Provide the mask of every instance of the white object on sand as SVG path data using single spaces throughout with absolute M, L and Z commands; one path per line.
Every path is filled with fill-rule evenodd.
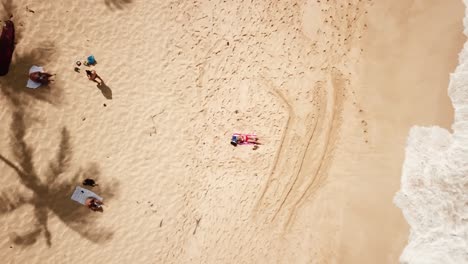
M 85 189 L 79 186 L 77 186 L 74 192 L 71 197 L 71 199 L 81 204 L 85 205 L 86 199 L 92 197 L 92 198 L 96 198 L 97 200 L 101 201 L 104 199 L 93 192 L 87 189 Z
M 29 88 L 35 89 L 41 86 L 42 84 L 38 82 L 36 82 L 30 79 L 29 78 L 26 87 Z M 43 72 L 43 67 L 35 66 L 35 65 L 30 68 L 29 73 L 30 74 L 34 72 Z

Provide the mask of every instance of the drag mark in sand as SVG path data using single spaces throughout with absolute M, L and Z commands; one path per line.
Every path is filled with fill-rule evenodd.
M 268 81 L 263 77 L 261 78 L 269 89 L 270 93 L 280 100 L 287 110 L 287 118 L 280 141 L 279 147 L 276 153 L 270 173 L 266 183 L 260 196 L 257 202 L 256 210 L 259 210 L 261 206 L 268 206 L 264 200 L 267 191 L 271 186 L 272 182 L 275 180 L 274 176 L 280 157 L 285 156 L 282 155 L 286 136 L 288 135 L 290 130 L 291 124 L 295 122 L 296 116 L 292 107 L 288 102 L 284 96 L 278 90 L 274 88 L 272 83 Z
M 285 145 L 289 145 L 294 144 L 294 136 L 291 131 L 295 131 L 303 122 L 299 119 L 291 105 L 283 94 L 273 87 L 273 84 L 264 78 L 261 79 L 265 82 L 265 86 L 269 88 L 269 92 L 279 99 L 288 111 L 288 116 L 286 124 L 283 130 L 282 137 L 280 141 L 279 148 L 274 159 L 270 175 L 257 203 L 256 210 L 263 208 L 264 209 L 271 206 L 267 200 L 273 196 L 277 196 L 279 192 L 281 192 L 280 199 L 274 202 L 271 221 L 274 221 L 279 212 L 282 211 L 283 207 L 290 198 L 296 191 L 296 185 L 299 179 L 302 181 L 305 179 L 300 179 L 302 168 L 319 122 L 314 118 L 306 118 L 305 122 L 308 133 L 304 138 L 308 139 L 306 144 L 297 144 L 304 147 L 296 148 L 285 148 Z M 294 167 L 291 170 L 295 173 L 290 177 L 273 176 L 276 174 L 283 175 L 287 175 L 290 170 L 288 168 L 290 163 L 286 160 L 292 157 L 297 157 Z M 279 163 L 285 163 L 285 166 L 279 166 L 287 168 L 283 171 L 278 173 L 276 169 Z M 277 181 L 286 180 L 286 182 L 280 186 L 287 186 L 281 189 Z M 267 196 L 267 192 L 273 193 Z
M 300 164 L 296 170 L 297 166 L 293 169 L 298 172 L 294 174 L 293 181 L 288 186 L 286 189 L 286 194 L 282 196 L 281 202 L 278 209 L 277 210 L 273 216 L 273 220 L 275 219 L 278 214 L 282 209 L 288 198 L 292 192 L 295 187 L 303 168 L 304 162 L 307 158 L 306 155 L 309 151 L 309 148 L 313 140 L 317 127 L 318 123 L 319 123 L 317 119 L 315 119 L 315 121 L 313 125 L 313 129 L 311 129 L 309 133 L 310 135 L 305 137 L 309 139 L 307 140 L 307 144 L 301 156 L 300 163 Z
M 328 171 L 333 158 L 333 153 L 342 123 L 344 104 L 346 97 L 346 88 L 351 82 L 351 74 L 349 66 L 357 61 L 356 53 L 351 44 L 362 37 L 356 35 L 357 29 L 365 30 L 366 26 L 362 20 L 366 4 L 359 1 L 354 1 L 347 4 L 340 4 L 336 1 L 332 3 L 319 4 L 324 25 L 330 27 L 331 34 L 330 39 L 325 43 L 321 43 L 320 47 L 313 45 L 325 54 L 320 71 L 325 77 L 314 90 L 315 96 L 314 109 L 308 113 L 302 113 L 293 120 L 289 120 L 273 164 L 271 173 L 255 209 L 266 210 L 269 221 L 274 221 L 282 214 L 286 227 L 290 226 L 298 209 L 307 198 L 316 193 L 327 179 Z M 314 37 L 306 36 L 311 39 L 326 34 L 319 28 Z M 286 105 L 290 105 L 282 95 L 281 99 Z M 305 135 L 297 134 L 300 130 L 306 131 Z M 283 145 L 294 145 L 296 148 L 287 148 Z M 283 190 L 279 198 L 279 189 Z M 276 170 L 283 167 L 282 171 Z M 345 76 L 343 72 L 350 74 Z M 333 52 L 329 51 L 330 46 Z M 280 98 L 278 94 L 273 94 Z
M 270 174 L 258 200 L 255 210 L 267 210 L 271 215 L 270 221 L 274 221 L 282 211 L 286 211 L 285 218 L 285 228 L 289 225 L 298 208 L 305 198 L 315 193 L 326 179 L 328 167 L 332 159 L 332 154 L 341 124 L 341 115 L 344 106 L 345 90 L 345 82 L 340 71 L 332 69 L 326 82 L 317 82 L 315 89 L 316 104 L 314 114 L 309 114 L 304 117 L 298 117 L 284 95 L 269 82 L 263 79 L 271 94 L 280 100 L 288 111 L 288 115 L 279 146 L 273 162 Z M 295 142 L 295 138 L 291 131 L 297 131 L 303 125 L 306 131 L 302 142 Z M 295 148 L 285 148 L 287 144 L 294 144 Z M 277 167 L 284 167 L 283 171 L 277 171 Z M 306 162 L 310 162 L 312 166 L 305 167 Z M 278 166 L 281 162 L 285 166 Z M 279 180 L 284 184 L 278 184 Z M 272 204 L 267 200 L 273 200 Z
M 195 235 L 197 230 L 199 226 L 199 224 L 201 220 L 201 218 L 195 219 L 196 220 L 195 229 L 194 227 L 193 235 Z
M 153 126 L 152 125 L 151 130 L 149 134 L 150 136 L 155 135 L 157 135 L 158 131 L 157 133 L 157 128 L 156 123 L 154 119 L 165 112 L 165 109 L 164 109 L 157 114 L 151 116 L 151 118 Z
M 345 82 L 341 77 L 343 73 L 332 71 L 331 76 L 331 85 L 332 95 L 330 99 L 332 99 L 331 107 L 329 109 L 330 123 L 329 121 L 328 131 L 326 134 L 324 149 L 319 160 L 319 165 L 310 181 L 306 185 L 305 190 L 301 192 L 298 198 L 293 204 L 291 213 L 290 213 L 286 222 L 286 226 L 290 226 L 291 222 L 302 202 L 308 197 L 317 191 L 326 179 L 327 171 L 332 159 L 332 154 L 335 147 L 335 143 L 338 138 L 341 125 L 342 112 L 344 108 L 345 86 Z M 302 171 L 302 163 L 301 167 L 298 174 Z

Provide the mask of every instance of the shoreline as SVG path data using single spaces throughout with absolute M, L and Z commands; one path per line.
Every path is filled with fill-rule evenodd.
M 462 1 L 455 0 L 444 2 L 432 1 L 410 5 L 405 1 L 395 1 L 391 3 L 376 3 L 373 9 L 378 13 L 374 18 L 370 12 L 370 28 L 364 46 L 363 85 L 362 92 L 366 95 L 369 110 L 377 121 L 373 133 L 375 140 L 374 151 L 382 154 L 369 169 L 371 182 L 378 176 L 383 177 L 377 182 L 375 195 L 380 194 L 381 203 L 393 213 L 382 211 L 380 223 L 385 223 L 385 228 L 379 223 L 373 227 L 375 234 L 385 233 L 384 237 L 395 237 L 387 244 L 392 255 L 386 255 L 385 245 L 382 249 L 381 259 L 388 259 L 388 263 L 394 263 L 399 257 L 408 240 L 409 227 L 400 210 L 393 203 L 393 196 L 400 187 L 406 142 L 410 128 L 414 126 L 440 126 L 450 131 L 454 118 L 454 110 L 448 94 L 449 77 L 458 63 L 458 54 L 461 50 L 466 39 L 463 33 L 463 22 L 465 6 Z M 377 15 L 387 9 L 386 16 Z
M 19 0 L 14 2 L 14 20 L 20 35 L 11 72 L 1 91 L 0 130 L 0 155 L 11 161 L 9 165 L 1 161 L 0 198 L 8 203 L 0 216 L 3 222 L 0 243 L 5 250 L 0 256 L 7 262 L 54 262 L 120 263 L 131 262 L 186 263 L 190 262 L 215 263 L 295 262 L 300 263 L 396 263 L 408 238 L 408 225 L 392 200 L 399 187 L 406 139 L 412 125 L 438 125 L 448 128 L 454 118 L 447 93 L 448 73 L 454 70 L 462 42 L 462 4 L 458 0 L 442 3 L 433 0 L 423 3 L 356 1 L 345 6 L 324 1 L 282 2 L 253 2 L 248 6 L 241 0 L 229 2 L 205 1 L 160 3 L 156 1 L 122 1 L 73 2 L 59 6 L 53 3 Z M 87 209 L 70 201 L 71 191 L 86 178 L 95 178 L 100 186 L 92 190 L 104 197 L 105 213 L 90 215 Z M 91 54 L 97 58 L 96 70 L 113 92 L 109 98 L 83 75 L 73 71 L 74 61 Z M 24 90 L 23 78 L 31 63 L 57 74 L 57 81 L 47 89 Z M 229 141 L 232 132 L 257 132 L 262 143 L 258 149 L 230 146 Z M 29 172 L 22 178 L 11 164 Z M 39 201 L 16 207 L 9 205 L 28 200 Z M 89 10 L 95 10 L 97 16 L 89 16 Z

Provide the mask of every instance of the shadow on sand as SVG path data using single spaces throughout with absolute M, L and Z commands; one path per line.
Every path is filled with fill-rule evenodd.
M 49 42 L 43 42 L 38 44 L 38 48 L 33 48 L 28 52 L 19 54 L 16 50 L 13 54 L 12 62 L 7 75 L 0 78 L 0 91 L 15 105 L 27 103 L 31 97 L 40 101 L 45 101 L 52 104 L 58 104 L 62 96 L 61 91 L 63 90 L 54 88 L 54 83 L 47 86 L 42 86 L 36 89 L 32 89 L 26 88 L 26 84 L 29 78 L 29 70 L 33 65 L 42 66 L 50 62 L 55 52 L 55 48 L 53 44 Z M 21 42 L 22 30 L 17 27 L 22 23 L 17 21 L 22 19 L 16 16 L 16 12 L 18 8 L 13 2 L 13 0 L 2 0 L 1 5 L 4 11 L 2 18 L 6 19 L 11 15 L 13 15 L 13 21 L 15 25 L 15 43 Z
M 37 48 L 23 54 L 19 54 L 15 53 L 12 63 L 11 63 L 9 72 L 7 75 L 0 78 L 0 89 L 3 94 L 9 98 L 11 102 L 15 105 L 19 104 L 24 105 L 30 98 L 56 105 L 58 104 L 62 98 L 62 89 L 59 89 L 52 83 L 46 86 L 42 86 L 36 89 L 30 89 L 25 86 L 29 78 L 28 74 L 31 66 L 35 65 L 40 66 L 48 63 L 54 53 L 54 46 L 50 43 L 41 43 L 41 48 Z
M 75 171 L 70 171 L 72 158 L 72 147 L 70 141 L 70 133 L 65 126 L 60 132 L 59 142 L 55 155 L 50 160 L 46 169 L 36 167 L 34 163 L 34 148 L 26 142 L 25 136 L 28 130 L 29 126 L 35 119 L 26 110 L 33 102 L 43 102 L 58 105 L 62 98 L 62 90 L 57 88 L 53 84 L 35 89 L 29 89 L 25 87 L 27 82 L 29 69 L 33 65 L 41 66 L 47 64 L 55 51 L 53 43 L 41 43 L 39 47 L 26 53 L 19 54 L 15 52 L 9 72 L 6 76 L 0 77 L 0 104 L 4 107 L 10 106 L 12 114 L 10 129 L 11 138 L 10 153 L 6 153 L 4 149 L 0 150 L 0 164 L 4 163 L 11 169 L 28 191 L 24 193 L 19 192 L 24 189 L 17 188 L 0 191 L 0 216 L 19 209 L 26 205 L 33 208 L 34 226 L 30 228 L 21 228 L 22 232 L 18 233 L 11 233 L 11 239 L 16 245 L 27 246 L 34 245 L 42 235 L 48 246 L 51 246 L 53 237 L 48 225 L 49 217 L 55 217 L 82 237 L 96 243 L 104 242 L 112 238 L 113 232 L 95 227 L 93 220 L 100 215 L 75 202 L 70 199 L 74 189 L 85 178 L 99 179 L 100 171 L 98 164 L 91 163 Z M 113 197 L 118 184 L 105 185 L 101 184 L 97 193 L 108 199 Z M 13 14 L 16 8 L 11 0 L 5 0 L 0 3 L 8 14 Z M 2 166 L 3 177 L 13 175 L 4 173 L 9 169 Z
M 48 246 L 52 246 L 52 235 L 48 227 L 48 220 L 50 215 L 54 215 L 70 228 L 85 238 L 96 243 L 107 241 L 112 238 L 113 233 L 102 229 L 97 229 L 92 223 L 98 215 L 85 207 L 69 199 L 74 189 L 84 178 L 91 177 L 95 179 L 99 178 L 100 172 L 98 165 L 93 163 L 75 172 L 72 177 L 68 177 L 72 158 L 72 149 L 69 132 L 64 126 L 61 132 L 60 142 L 55 155 L 51 160 L 45 173 L 40 176 L 34 165 L 33 150 L 27 143 L 24 138 L 27 130 L 24 113 L 18 108 L 13 114 L 11 129 L 12 141 L 11 145 L 12 159 L 7 158 L 4 154 L 0 154 L 0 160 L 13 170 L 24 186 L 31 191 L 32 195 L 19 193 L 12 190 L 0 193 L 0 214 L 5 214 L 13 211 L 25 205 L 29 205 L 33 207 L 36 223 L 32 230 L 23 234 L 12 233 L 12 240 L 15 244 L 26 246 L 34 244 L 40 235 L 44 236 Z M 113 197 L 116 184 L 99 189 L 98 193 L 107 199 Z
M 133 0 L 104 0 L 105 5 L 110 9 L 112 10 L 119 9 L 123 9 L 127 6 L 133 2 Z
M 97 87 L 101 92 L 105 98 L 111 100 L 112 98 L 112 91 L 109 86 L 108 86 L 103 82 L 99 84 L 98 83 Z

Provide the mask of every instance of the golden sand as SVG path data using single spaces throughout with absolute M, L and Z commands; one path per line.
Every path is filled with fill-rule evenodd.
M 400 211 L 391 202 L 399 184 L 406 136 L 410 126 L 434 124 L 447 126 L 451 123 L 452 113 L 446 91 L 448 75 L 455 67 L 457 51 L 461 50 L 463 5 L 460 1 L 287 1 L 193 1 L 131 0 L 59 1 L 15 0 L 4 6 L 1 15 L 13 14 L 18 36 L 14 59 L 8 75 L 0 78 L 0 140 L 1 258 L 7 263 L 396 263 L 407 240 L 408 230 Z M 70 200 L 73 189 L 90 176 L 100 184 L 92 190 L 104 197 L 104 213 L 95 213 Z M 28 70 L 33 64 L 57 74 L 54 84 L 34 90 L 25 88 Z M 99 61 L 94 68 L 107 84 L 98 89 L 83 73 L 73 72 L 74 62 L 92 54 Z M 229 140 L 232 132 L 256 132 L 263 143 L 256 151 L 248 146 L 231 147 Z

